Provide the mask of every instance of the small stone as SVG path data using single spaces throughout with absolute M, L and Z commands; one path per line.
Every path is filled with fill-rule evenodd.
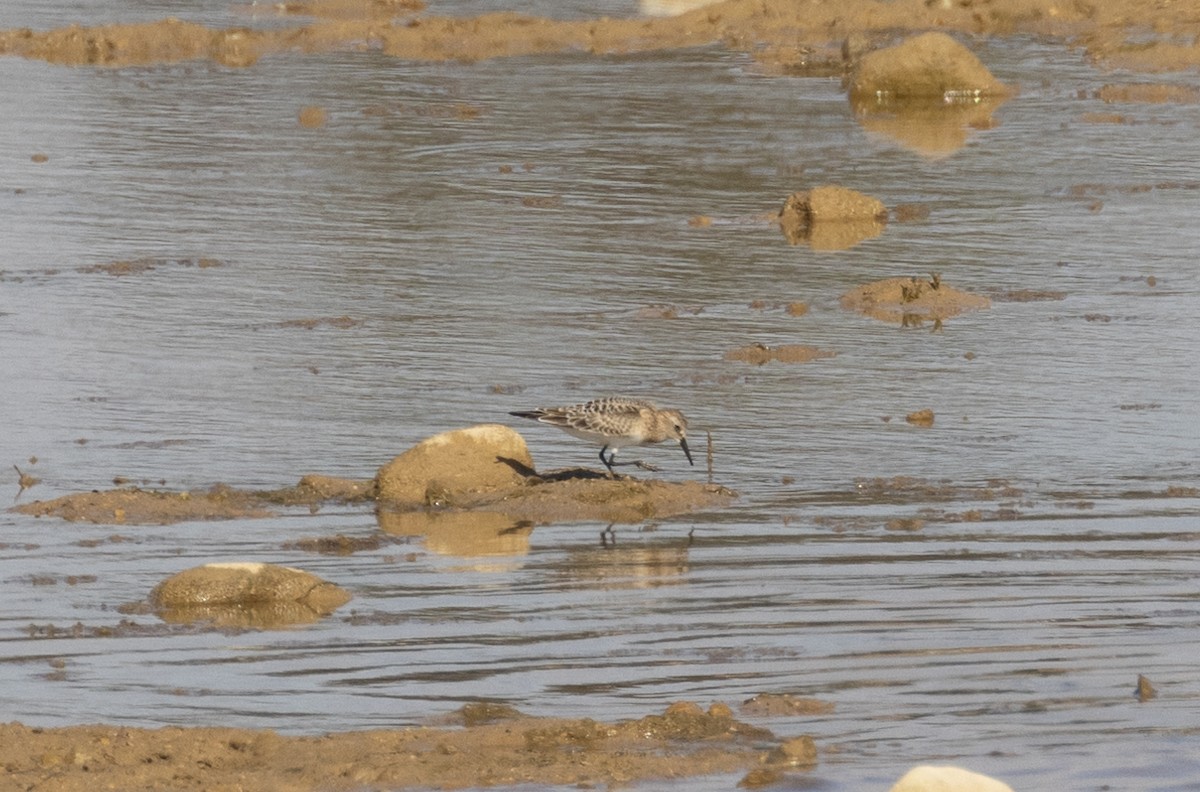
M 698 704 L 688 701 L 681 701 L 670 704 L 663 713 L 667 716 L 686 716 L 690 717 L 703 716 L 704 712 Z
M 301 126 L 307 128 L 317 128 L 322 127 L 326 124 L 328 116 L 324 108 L 317 106 L 307 106 L 300 109 L 298 116 L 298 121 Z
M 775 768 L 757 768 L 750 771 L 738 782 L 738 787 L 753 789 L 772 785 L 778 783 L 783 777 L 782 772 Z
M 708 711 L 708 716 L 715 718 L 733 718 L 734 714 L 731 708 L 727 705 L 721 702 L 716 702 L 711 705 Z
M 953 766 L 916 766 L 909 771 L 892 787 L 890 792 L 1014 792 L 1007 784 L 984 775 Z
M 807 734 L 799 737 L 786 740 L 768 754 L 767 763 L 774 765 L 784 765 L 793 767 L 814 765 L 817 761 L 817 750 L 813 738 Z
M 926 408 L 906 415 L 905 421 L 913 425 L 927 428 L 933 426 L 935 421 L 935 415 L 932 409 Z

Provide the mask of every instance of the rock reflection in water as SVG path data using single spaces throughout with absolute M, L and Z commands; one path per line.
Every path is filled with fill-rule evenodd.
M 650 545 L 641 543 L 623 543 L 619 531 L 614 544 L 576 549 L 570 552 L 566 561 L 559 571 L 561 577 L 572 585 L 578 587 L 610 589 L 640 589 L 683 584 L 689 568 L 689 550 L 686 543 L 678 541 L 671 544 Z
M 519 520 L 499 513 L 482 511 L 438 510 L 393 511 L 380 509 L 376 515 L 379 526 L 384 532 L 397 536 L 423 538 L 425 547 L 436 554 L 469 558 L 523 557 L 529 552 L 533 523 Z M 486 568 L 495 569 L 495 564 L 488 564 Z
M 999 125 L 992 115 L 1005 102 L 1003 98 L 972 99 L 927 105 L 913 105 L 867 101 L 853 101 L 852 106 L 856 120 L 868 132 L 882 136 L 904 149 L 930 160 L 938 160 L 951 156 L 966 145 L 973 130 L 991 129 Z

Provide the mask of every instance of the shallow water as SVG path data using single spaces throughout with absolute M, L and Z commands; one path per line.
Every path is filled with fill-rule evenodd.
M 377 531 L 368 511 L 338 508 L 265 520 L 152 527 L 83 526 L 0 513 L 0 717 L 32 723 L 222 724 L 308 732 L 420 723 L 478 698 L 508 701 L 533 714 L 636 718 L 680 699 L 736 703 L 762 692 L 815 696 L 837 705 L 833 714 L 764 721 L 779 734 L 812 733 L 825 752 L 812 782 L 822 789 L 882 789 L 910 762 L 955 760 L 1027 788 L 1189 790 L 1200 775 L 1197 753 L 1197 609 L 1200 279 L 1195 266 L 1199 106 L 1103 104 L 1078 92 L 1146 77 L 1096 73 L 1060 47 L 1009 39 L 977 44 L 985 63 L 1022 90 L 954 156 L 929 160 L 857 125 L 836 80 L 764 77 L 746 57 L 711 49 L 620 58 L 538 57 L 469 64 L 410 64 L 371 53 L 269 57 L 248 71 L 197 65 L 98 71 L 0 59 L 0 149 L 8 153 L 0 187 L 0 404 L 6 405 L 0 459 L 44 479 L 20 501 L 109 486 L 114 475 L 171 487 L 288 485 L 308 471 L 360 477 L 428 433 L 506 417 L 509 410 L 615 392 L 649 396 L 685 410 L 698 450 L 713 432 L 717 480 L 743 493 L 731 510 L 618 529 L 616 548 L 600 548 L 598 524 L 536 526 L 526 543 L 464 549 L 416 539 L 341 558 L 284 548 L 296 538 Z M 292 563 L 352 588 L 355 602 L 314 627 L 272 633 L 93 636 L 166 575 L 201 562 L 232 558 Z M 838 253 L 791 246 L 761 218 L 793 190 L 836 181 L 895 204 L 926 203 L 931 214 Z M 954 286 L 995 296 L 1018 288 L 1065 292 L 1061 300 L 1006 301 L 933 327 L 902 329 L 841 311 L 836 298 L 859 282 L 934 271 Z M 725 351 L 751 342 L 811 344 L 839 352 L 834 359 L 756 367 L 722 360 Z M 542 467 L 595 463 L 594 450 L 548 429 L 518 424 Z M 78 10 L 19 6 L 5 26 L 61 24 Z M 675 447 L 644 450 L 668 479 L 698 476 Z M 117 277 L 87 267 L 143 259 L 154 269 Z M 751 301 L 810 303 L 806 316 L 750 308 Z M 301 128 L 295 118 L 305 104 L 328 110 L 324 128 Z M 1151 678 L 1160 696 L 1141 704 L 1132 695 L 1138 673 Z M 938 415 L 934 428 L 911 427 L 902 416 L 928 406 Z M 639 308 L 681 305 L 679 319 L 644 318 Z M 1088 123 L 1083 114 L 1114 112 L 1131 123 Z M 688 788 L 729 789 L 734 779 L 718 778 Z

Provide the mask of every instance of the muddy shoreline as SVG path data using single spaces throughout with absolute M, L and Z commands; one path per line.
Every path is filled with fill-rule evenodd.
M 16 723 L 0 724 L 0 785 L 9 788 L 79 792 L 103 788 L 126 791 L 268 789 L 280 791 L 434 788 L 439 789 L 526 784 L 590 786 L 746 771 L 754 767 L 777 776 L 815 764 L 810 738 L 779 741 L 771 732 L 737 720 L 729 707 L 717 703 L 704 710 L 694 703 L 676 702 L 664 712 L 621 723 L 602 723 L 590 719 L 532 718 L 505 706 L 469 704 L 452 716 L 459 726 L 421 727 L 323 734 L 318 736 L 286 736 L 270 730 L 206 727 L 148 729 L 108 725 L 38 728 Z
M 467 18 L 444 16 L 415 2 L 324 1 L 274 5 L 274 13 L 296 23 L 272 30 L 243 27 L 215 29 L 171 18 L 142 24 L 78 25 L 43 32 L 23 28 L 0 30 L 0 53 L 66 65 L 131 66 L 206 60 L 229 67 L 248 68 L 264 57 L 282 53 L 315 53 L 371 48 L 401 59 L 475 61 L 501 57 L 555 54 L 611 55 L 715 45 L 750 54 L 767 73 L 793 75 L 836 73 L 860 51 L 909 33 L 936 30 L 973 36 L 1037 35 L 1083 49 L 1091 60 L 1106 67 L 1158 73 L 1200 67 L 1200 21 L 1186 4 L 1147 5 L 1130 0 L 1097 4 L 1063 4 L 1047 0 L 941 3 L 922 0 L 792 3 L 785 0 L 727 0 L 672 17 L 564 21 L 503 11 Z

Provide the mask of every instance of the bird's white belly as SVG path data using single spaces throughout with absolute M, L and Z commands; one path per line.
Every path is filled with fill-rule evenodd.
M 635 445 L 640 445 L 644 443 L 644 438 L 638 435 L 625 435 L 621 434 L 609 435 L 594 431 L 568 426 L 560 426 L 564 431 L 573 436 L 599 445 L 606 445 L 612 448 L 618 448 Z

